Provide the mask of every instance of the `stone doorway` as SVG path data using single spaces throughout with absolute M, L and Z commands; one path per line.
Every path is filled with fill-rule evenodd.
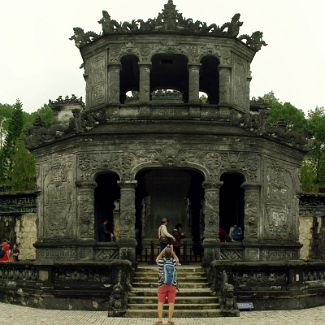
M 223 183 L 220 189 L 220 204 L 219 208 L 220 218 L 220 229 L 219 233 L 220 237 L 220 241 L 228 241 L 229 230 L 232 226 L 237 225 L 244 231 L 244 190 L 242 186 L 245 180 L 243 174 L 233 172 L 223 173 L 220 179 Z M 222 235 L 224 231 L 228 235 Z
M 154 168 L 140 171 L 136 177 L 137 182 L 136 199 L 136 235 L 138 244 L 137 251 L 139 261 L 151 261 L 158 252 L 158 237 L 157 230 L 160 224 L 161 218 L 165 217 L 169 220 L 168 230 L 171 234 L 176 224 L 182 224 L 186 237 L 182 240 L 181 255 L 182 259 L 189 262 L 200 258 L 202 249 L 201 246 L 203 234 L 204 222 L 202 211 L 202 207 L 204 196 L 204 191 L 202 185 L 204 179 L 202 174 L 194 170 L 173 168 Z
M 100 233 L 100 228 L 102 223 L 107 219 L 106 229 L 110 231 L 115 234 L 115 239 L 119 239 L 120 232 L 119 219 L 119 211 L 120 189 L 118 183 L 119 178 L 117 174 L 112 172 L 106 172 L 98 175 L 95 180 L 97 185 L 94 192 L 94 213 L 95 221 L 94 219 L 95 239 L 97 241 L 109 241 L 112 239 L 104 238 L 106 239 L 101 238 Z

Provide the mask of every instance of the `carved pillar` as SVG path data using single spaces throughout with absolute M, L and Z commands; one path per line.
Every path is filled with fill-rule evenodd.
M 192 104 L 198 104 L 199 102 L 199 91 L 200 71 L 200 65 L 192 65 L 192 64 L 188 66 L 189 76 L 189 103 Z
M 76 182 L 77 190 L 78 221 L 79 219 L 78 225 L 79 229 L 78 234 L 79 239 L 86 240 L 90 240 L 95 241 L 94 227 L 95 223 L 94 210 L 94 190 L 97 185 L 95 181 L 80 181 Z
M 120 102 L 120 75 L 121 65 L 119 64 L 110 64 L 108 67 L 108 93 L 109 103 L 112 104 L 119 104 Z
M 204 216 L 205 220 L 204 239 L 203 243 L 204 251 L 204 263 L 206 264 L 210 263 L 213 259 L 219 258 L 219 252 L 218 248 L 219 238 L 219 194 L 222 183 L 203 182 L 203 186 L 205 190 L 204 199 Z
M 120 187 L 120 238 L 119 242 L 120 252 L 120 259 L 128 259 L 133 262 L 136 260 L 135 255 L 135 249 L 136 245 L 135 234 L 135 190 L 137 182 L 135 181 L 123 181 L 118 183 Z
M 260 207 L 260 185 L 258 184 L 245 183 L 241 186 L 245 189 L 244 196 L 244 238 L 243 242 L 245 246 L 245 259 L 254 260 L 259 260 L 259 251 L 258 247 L 256 247 L 259 237 L 259 229 Z M 255 246 L 255 247 L 251 247 L 251 245 Z
M 229 105 L 231 101 L 231 67 L 229 66 L 219 66 L 219 104 L 222 105 Z
M 149 103 L 150 99 L 150 75 L 151 65 L 149 64 L 139 64 L 140 73 L 139 100 L 141 104 L 145 104 Z

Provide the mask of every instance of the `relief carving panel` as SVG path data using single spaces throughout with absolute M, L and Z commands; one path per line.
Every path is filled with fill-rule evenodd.
M 260 178 L 260 164 L 261 160 L 259 155 L 248 154 L 241 152 L 225 152 L 221 154 L 221 161 L 222 163 L 221 168 L 222 172 L 228 171 L 235 170 L 242 173 L 245 177 L 245 181 L 251 183 L 257 183 Z
M 89 105 L 94 106 L 105 103 L 106 96 L 107 82 L 107 72 L 106 53 L 104 52 L 96 55 L 90 58 L 86 61 L 85 70 L 85 74 L 87 77 L 86 90 L 87 98 L 91 100 L 89 100 Z
M 74 184 L 75 156 L 70 154 L 71 155 L 55 155 L 43 164 L 44 173 L 43 186 L 43 220 L 44 234 L 46 238 L 56 238 L 60 237 L 71 238 L 74 232 L 73 229 L 73 225 L 75 221 L 75 195 Z
M 273 160 L 266 160 L 264 181 L 265 183 L 264 189 L 265 209 L 265 215 L 266 219 L 264 225 L 266 236 L 271 239 L 282 239 L 287 240 L 292 239 L 296 239 L 297 233 L 296 224 L 298 221 L 298 204 L 295 192 L 295 188 L 291 170 Z
M 247 88 L 247 79 L 249 76 L 249 69 L 247 61 L 237 56 L 233 56 L 233 72 L 232 76 L 233 84 L 232 88 L 233 92 L 232 96 L 234 104 L 244 109 L 247 109 L 249 105 L 249 100 Z

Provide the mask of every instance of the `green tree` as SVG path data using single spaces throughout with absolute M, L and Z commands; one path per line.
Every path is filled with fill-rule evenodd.
M 313 148 L 309 154 L 309 158 L 312 162 L 314 167 L 316 179 L 315 182 L 318 186 L 324 188 L 325 186 L 325 111 L 324 107 L 317 107 L 308 113 L 308 128 L 314 138 L 315 142 Z
M 41 107 L 41 108 L 34 112 L 26 116 L 24 123 L 24 129 L 28 128 L 32 126 L 36 118 L 36 117 L 40 116 L 43 122 L 44 122 L 48 125 L 51 125 L 53 122 L 53 112 L 49 105 L 46 104 Z
M 269 114 L 268 118 L 271 123 L 275 124 L 279 121 L 286 121 L 293 131 L 304 133 L 308 133 L 314 140 L 314 144 L 310 152 L 306 156 L 302 163 L 301 170 L 301 187 L 302 191 L 311 192 L 318 192 L 320 187 L 325 187 L 325 111 L 323 107 L 317 107 L 309 112 L 307 118 L 305 117 L 304 112 L 288 102 L 282 103 L 275 95 L 272 91 L 262 96 L 264 97 L 253 98 L 253 100 L 265 103 L 269 106 Z
M 11 190 L 15 191 L 19 191 L 34 190 L 36 187 L 35 164 L 35 160 L 33 155 L 27 150 L 23 141 L 21 138 L 17 139 L 14 151 L 12 158 L 11 168 L 8 174 L 7 179 L 7 187 Z
M 15 191 L 33 190 L 36 186 L 35 167 L 35 161 L 33 156 L 26 148 L 23 139 L 23 131 L 32 126 L 38 115 L 49 125 L 53 122 L 53 114 L 49 105 L 44 105 L 39 109 L 37 111 L 30 114 L 26 112 L 22 111 L 22 106 L 18 99 L 16 105 L 0 104 L 0 137 L 0 165 L 0 185 L 3 189 Z
M 17 100 L 15 105 L 12 108 L 12 114 L 9 120 L 7 132 L 3 147 L 1 148 L 0 155 L 0 184 L 5 187 L 6 183 L 7 177 L 12 165 L 12 157 L 14 153 L 15 147 L 15 143 L 21 134 L 23 127 L 23 114 L 21 101 Z
M 269 110 L 269 114 L 268 118 L 271 123 L 275 125 L 279 120 L 286 121 L 292 130 L 299 132 L 303 132 L 307 130 L 307 121 L 304 112 L 288 102 L 283 103 L 279 99 L 275 97 L 274 92 L 271 91 L 263 96 L 258 98 L 257 100 L 265 103 L 269 105 L 270 109 Z

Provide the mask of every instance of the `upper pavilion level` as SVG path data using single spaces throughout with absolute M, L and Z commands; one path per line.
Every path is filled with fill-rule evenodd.
M 235 14 L 230 21 L 221 25 L 211 24 L 186 18 L 177 10 L 172 0 L 169 0 L 157 17 L 146 21 L 139 19 L 121 23 L 113 19 L 106 11 L 102 12 L 103 16 L 98 22 L 102 27 L 102 33 L 86 32 L 80 28 L 74 28 L 74 34 L 71 38 L 80 50 L 83 59 L 84 75 L 86 82 L 86 108 L 92 108 L 130 104 L 150 105 L 166 103 L 193 105 L 201 104 L 200 95 L 205 94 L 207 105 L 231 107 L 240 112 L 248 112 L 250 107 L 249 84 L 251 79 L 250 64 L 256 52 L 260 50 L 266 44 L 262 39 L 262 32 L 255 32 L 251 35 L 239 35 L 241 25 L 240 14 Z

